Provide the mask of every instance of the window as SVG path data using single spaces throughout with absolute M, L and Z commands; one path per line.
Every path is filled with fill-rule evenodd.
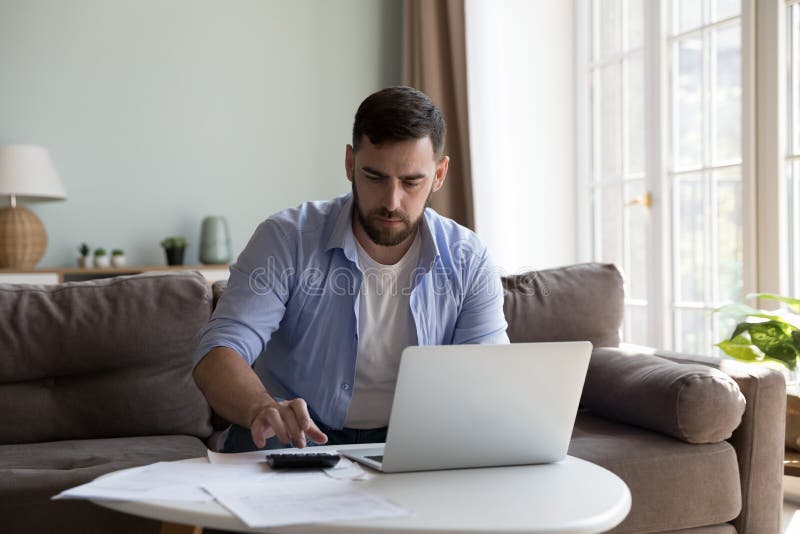
M 786 141 L 785 174 L 787 182 L 787 201 L 790 274 L 790 291 L 795 296 L 800 295 L 800 2 L 796 1 L 786 2 L 786 95 Z
M 614 262 L 624 271 L 626 286 L 626 310 L 622 340 L 696 353 L 712 353 L 714 343 L 729 333 L 732 324 L 710 312 L 719 305 L 742 298 L 744 288 L 743 187 L 743 61 L 741 1 L 737 0 L 587 0 L 578 4 L 579 14 L 590 19 L 591 37 L 578 45 L 588 83 L 584 91 L 587 112 L 579 115 L 591 134 L 579 157 L 591 160 L 580 183 L 591 204 L 591 244 L 583 255 L 595 261 Z
M 591 83 L 592 135 L 590 195 L 592 200 L 593 254 L 595 260 L 616 263 L 626 272 L 626 292 L 624 332 L 628 340 L 644 344 L 648 342 L 647 295 L 648 276 L 646 243 L 647 221 L 645 208 L 638 206 L 645 202 L 647 190 L 645 171 L 645 146 L 644 37 L 644 0 L 595 0 L 591 6 L 592 33 L 589 73 Z
M 670 87 L 670 145 L 667 174 L 672 201 L 672 280 L 673 346 L 675 350 L 696 353 L 709 353 L 715 342 L 729 333 L 731 325 L 710 312 L 723 303 L 738 300 L 742 297 L 743 272 L 742 195 L 742 87 L 741 20 L 738 1 L 708 0 L 674 0 L 668 3 L 671 10 L 671 30 L 668 36 Z

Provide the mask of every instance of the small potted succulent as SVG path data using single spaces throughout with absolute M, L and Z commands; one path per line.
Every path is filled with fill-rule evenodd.
M 94 266 L 97 268 L 105 268 L 109 267 L 109 258 L 107 255 L 107 251 L 101 247 L 94 250 Z
M 185 238 L 172 236 L 174 237 L 168 237 L 161 241 L 161 246 L 164 248 L 168 265 L 183 265 L 184 253 L 188 244 Z
M 82 268 L 86 268 L 91 267 L 91 260 L 90 255 L 91 249 L 87 243 L 82 243 L 78 248 L 80 255 L 77 259 L 78 267 Z
M 124 266 L 126 263 L 126 259 L 124 251 L 121 249 L 113 249 L 111 253 L 111 263 L 113 267 L 118 268 Z

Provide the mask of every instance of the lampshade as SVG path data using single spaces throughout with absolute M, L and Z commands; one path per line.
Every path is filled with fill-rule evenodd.
M 48 152 L 44 147 L 29 145 L 0 145 L 0 196 L 16 196 L 17 200 L 27 201 L 36 200 L 60 200 L 66 198 L 65 190 L 52 162 Z

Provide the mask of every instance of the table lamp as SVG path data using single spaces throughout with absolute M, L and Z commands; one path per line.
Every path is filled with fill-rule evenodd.
M 33 269 L 45 253 L 47 242 L 47 234 L 41 221 L 32 211 L 17 205 L 17 201 L 60 200 L 66 198 L 65 191 L 47 150 L 43 147 L 27 145 L 0 145 L 0 196 L 10 197 L 10 207 L 0 209 L 0 268 Z

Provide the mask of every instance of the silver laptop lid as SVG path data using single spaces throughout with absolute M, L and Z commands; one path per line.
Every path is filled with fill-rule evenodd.
M 562 342 L 558 343 L 521 343 L 506 345 L 415 346 L 406 348 L 402 355 L 390 421 L 382 470 L 387 472 L 542 463 L 557 461 L 565 458 L 592 349 L 590 342 Z

